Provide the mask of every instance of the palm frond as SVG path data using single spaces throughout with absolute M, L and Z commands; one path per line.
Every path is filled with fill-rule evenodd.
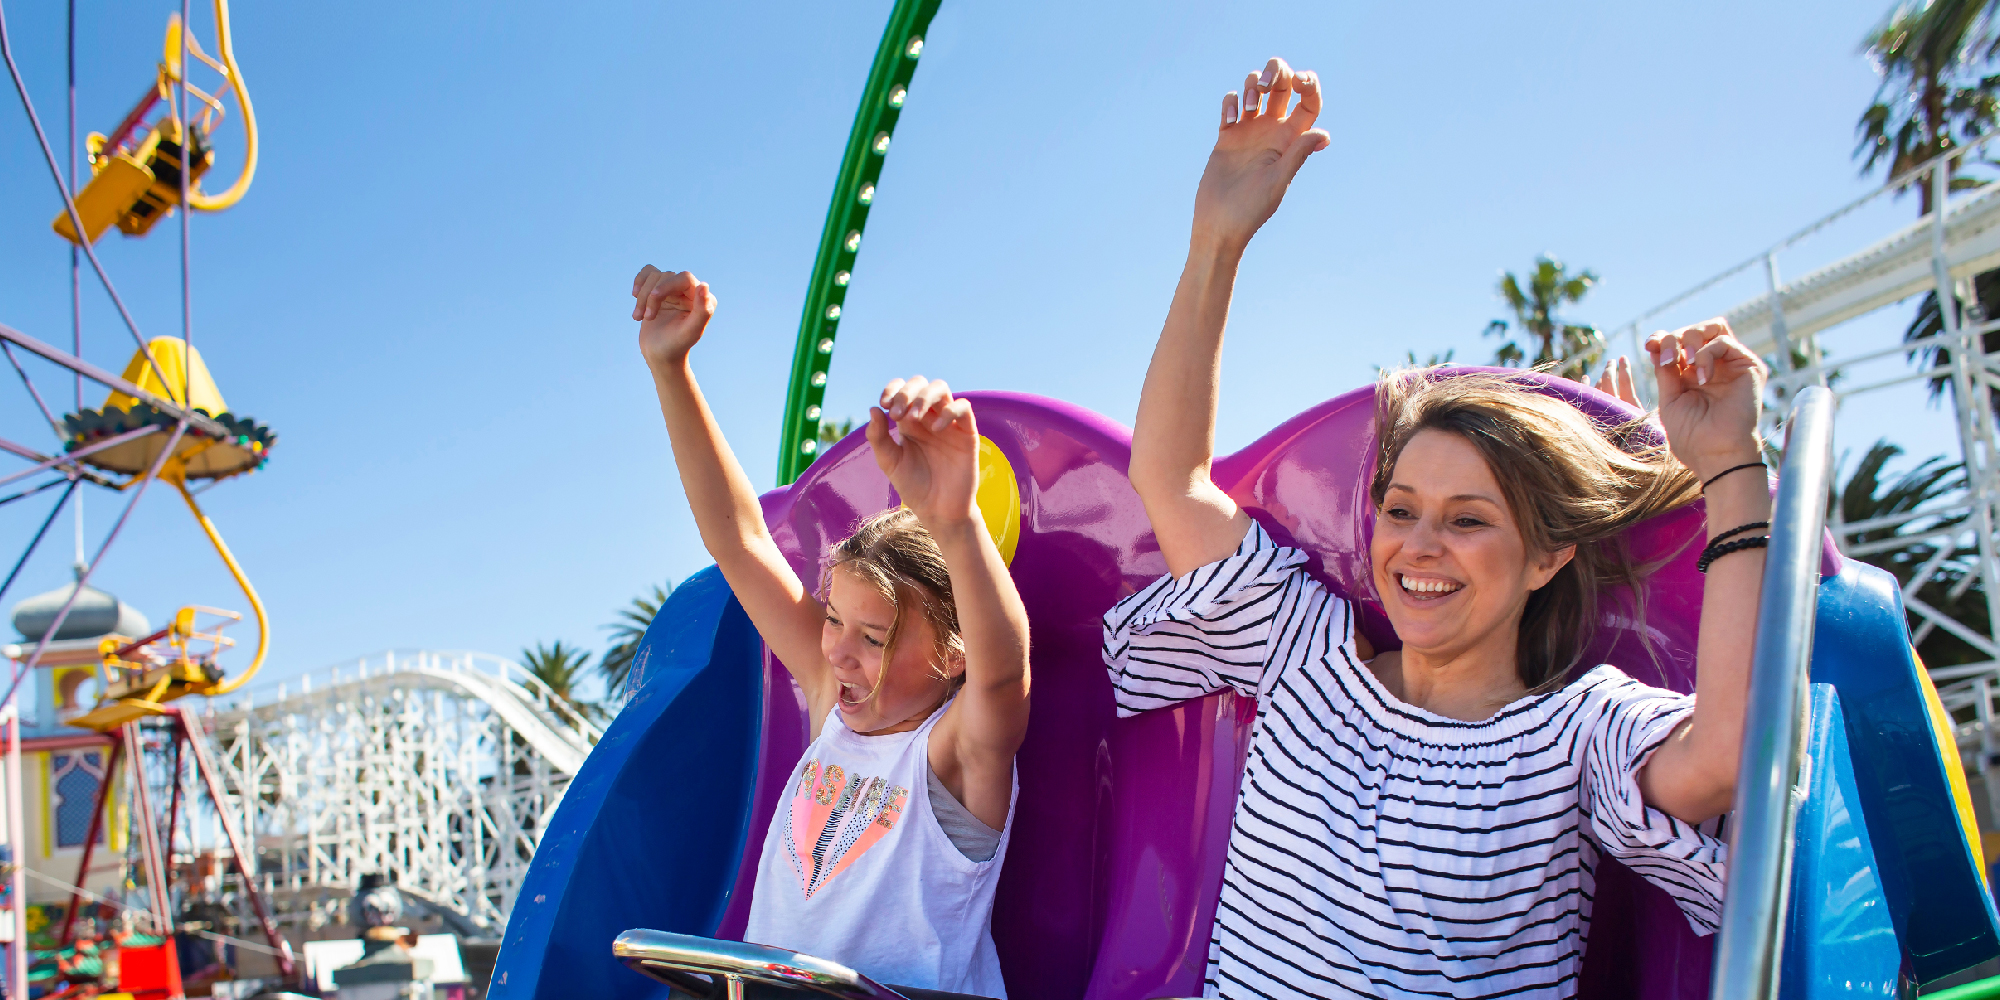
M 1603 356 L 1603 341 L 1595 327 L 1567 322 L 1558 315 L 1564 306 L 1580 303 L 1599 279 L 1589 268 L 1573 272 L 1552 255 L 1539 254 L 1524 281 L 1512 272 L 1504 272 L 1495 287 L 1514 315 L 1512 323 L 1498 318 L 1489 322 L 1484 335 L 1504 338 L 1495 352 L 1494 364 L 1504 367 L 1532 366 L 1580 379 Z M 1520 340 L 1507 337 L 1510 331 L 1519 331 Z
M 673 590 L 673 584 L 651 586 L 649 592 L 636 596 L 628 605 L 617 612 L 613 622 L 603 627 L 609 634 L 609 645 L 599 661 L 598 669 L 614 698 L 626 696 L 634 659 L 648 629 Z
M 1940 553 L 1940 545 L 1951 543 L 1933 533 L 1965 525 L 1967 514 L 1957 512 L 1868 529 L 1850 537 L 1851 544 L 1878 543 L 1907 535 L 1927 535 L 1931 537 L 1857 557 L 1888 572 L 1906 589 L 1928 568 L 1930 575 L 1917 585 L 1915 597 L 1979 633 L 1986 634 L 1989 617 L 1975 550 Z M 1952 496 L 1963 492 L 1967 484 L 1963 466 L 1934 455 L 1891 479 L 1884 476 L 1886 464 L 1903 454 L 1902 448 L 1881 439 L 1867 451 L 1830 500 L 1844 523 L 1852 524 L 1949 507 Z M 1985 654 L 1943 630 L 1926 628 L 1919 614 L 1909 614 L 1911 631 L 1922 634 L 1916 646 L 1926 664 L 1933 667 L 1980 661 Z
M 1944 332 L 1945 328 L 1936 292 L 1924 294 L 1913 318 L 1904 333 L 1905 343 L 1924 341 Z M 2000 305 L 2000 269 L 1977 274 L 1973 280 L 1973 296 L 1982 307 L 1981 314 Z M 1911 361 L 1919 361 L 1924 369 L 1936 369 L 1949 366 L 1954 358 L 1950 347 L 1931 343 L 1908 353 Z M 1934 400 L 1940 399 L 1949 391 L 1955 391 L 1949 373 L 1939 373 L 1928 379 L 1930 396 Z M 1989 353 L 2000 350 L 2000 331 L 1989 331 L 1981 336 L 1983 350 Z M 2000 396 L 1987 389 L 1981 389 L 1996 414 L 2000 414 Z M 1975 322 L 1970 303 L 1961 303 L 1961 323 Z
M 602 706 L 595 702 L 582 699 L 576 690 L 587 673 L 591 653 L 566 644 L 560 639 L 550 644 L 537 643 L 533 648 L 522 648 L 521 664 L 534 676 L 583 716 L 600 719 L 604 714 Z

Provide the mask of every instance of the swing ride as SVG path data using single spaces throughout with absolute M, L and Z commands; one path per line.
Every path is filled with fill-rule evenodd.
M 81 260 L 87 260 L 137 346 L 121 376 L 83 361 L 80 317 L 74 325 L 72 351 L 0 325 L 0 347 L 59 440 L 45 451 L 6 441 L 0 448 L 32 464 L 0 481 L 49 476 L 8 501 L 61 487 L 60 496 L 0 587 L 4 597 L 81 485 L 89 483 L 130 497 L 93 556 L 78 564 L 76 582 L 15 618 L 28 642 L 9 648 L 9 677 L 0 699 L 10 713 L 9 849 L 12 853 L 9 995 L 87 996 L 115 988 L 136 996 L 182 996 L 172 889 L 177 835 L 195 805 L 185 779 L 190 769 L 213 806 L 226 796 L 206 727 L 176 704 L 190 695 L 221 696 L 256 677 L 268 648 L 269 625 L 261 600 L 191 488 L 249 474 L 265 464 L 275 439 L 268 427 L 230 411 L 192 338 L 186 266 L 188 214 L 227 209 L 241 200 L 253 181 L 257 154 L 256 117 L 234 54 L 227 0 L 214 0 L 215 57 L 201 48 L 183 10 L 171 15 L 154 83 L 109 135 L 92 133 L 84 144 L 91 176 L 79 191 L 65 179 L 21 77 L 0 11 L 0 49 L 62 201 L 51 228 L 72 243 L 72 292 L 80 292 Z M 183 607 L 157 632 L 89 583 L 140 501 L 154 483 L 164 483 L 179 495 L 248 603 L 257 635 L 249 663 L 226 672 L 220 655 L 235 643 L 223 630 L 243 615 L 201 606 Z M 49 949 L 28 955 L 19 759 L 24 747 L 15 695 L 27 677 L 42 679 L 43 706 L 68 712 L 34 722 L 40 743 L 95 788 L 67 906 Z M 92 246 L 113 226 L 129 237 L 143 237 L 181 210 L 183 323 L 180 337 L 143 338 Z M 86 890 L 95 850 L 120 817 L 128 819 L 138 863 L 127 866 L 145 902 L 124 907 Z M 293 959 L 243 863 L 254 854 L 228 813 L 218 815 L 236 878 L 283 976 L 293 975 Z M 241 119 L 243 154 L 234 182 L 216 194 L 201 187 L 216 163 L 215 139 L 231 98 Z M 76 377 L 76 407 L 58 419 L 20 361 L 25 352 Z M 108 944 L 98 941 L 99 906 L 126 912 Z M 116 611 L 109 620 L 69 627 L 73 615 L 109 603 Z M 218 73 L 222 83 L 212 94 L 190 80 L 193 63 Z M 100 406 L 83 405 L 84 379 L 107 392 Z M 95 680 L 94 705 L 72 704 L 87 680 Z M 123 786 L 131 801 L 114 800 Z
M 214 56 L 199 43 L 185 7 L 173 15 L 152 85 L 110 133 L 67 138 L 89 166 L 88 180 L 66 179 L 15 62 L 0 5 L 0 49 L 58 196 L 53 230 L 70 244 L 73 306 L 88 267 L 134 342 L 129 362 L 116 373 L 85 360 L 80 314 L 66 349 L 0 324 L 0 348 L 56 440 L 43 449 L 0 439 L 0 449 L 26 463 L 0 484 L 45 477 L 0 503 L 60 491 L 0 587 L 4 598 L 65 509 L 78 512 L 77 580 L 21 602 L 13 619 L 23 641 L 0 648 L 10 669 L 0 708 L 8 722 L 11 879 L 0 886 L 0 941 L 8 946 L 7 997 L 247 995 L 265 988 L 332 989 L 357 940 L 325 925 L 351 893 L 386 880 L 411 907 L 409 923 L 441 932 L 418 939 L 447 995 L 507 919 L 552 808 L 602 732 L 567 701 L 518 664 L 476 653 L 394 652 L 253 689 L 269 648 L 269 620 L 258 593 L 195 497 L 206 489 L 265 467 L 276 440 L 269 427 L 230 408 L 192 337 L 187 230 L 190 213 L 226 210 L 245 196 L 257 166 L 257 122 L 232 42 L 227 0 L 214 0 Z M 246 614 L 215 608 L 184 606 L 160 628 L 91 583 L 142 498 L 156 482 L 175 491 L 241 591 L 255 636 L 242 663 L 231 660 Z M 142 337 L 94 247 L 112 228 L 137 239 L 180 211 L 183 325 L 179 336 Z M 86 485 L 124 494 L 127 501 L 88 560 L 83 550 L 79 489 Z M 45 363 L 77 385 L 73 407 L 52 410 L 28 367 Z M 24 755 L 42 772 L 40 809 L 22 817 Z M 232 114 L 242 129 L 237 161 L 218 134 Z M 239 163 L 228 187 L 210 191 L 221 160 Z M 54 889 L 66 903 L 26 905 L 28 878 L 46 900 Z M 83 398 L 86 380 L 105 393 L 94 407 Z M 204 90 L 192 78 L 208 72 L 222 81 Z M 25 685 L 36 708 L 17 712 Z

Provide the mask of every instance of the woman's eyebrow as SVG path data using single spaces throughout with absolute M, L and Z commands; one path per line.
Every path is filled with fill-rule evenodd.
M 1447 502 L 1474 501 L 1479 501 L 1499 506 L 1504 506 L 1501 500 L 1491 495 L 1474 493 L 1463 493 L 1453 495 L 1447 498 Z M 1385 488 L 1385 492 L 1400 491 L 1414 494 L 1419 493 L 1416 489 L 1407 485 L 1393 482 Z

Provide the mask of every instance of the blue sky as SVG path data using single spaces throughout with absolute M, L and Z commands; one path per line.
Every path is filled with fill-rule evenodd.
M 300 5 L 238 0 L 235 46 L 262 123 L 263 163 L 241 206 L 194 222 L 195 337 L 230 404 L 281 435 L 270 468 L 203 498 L 272 609 L 274 678 L 390 646 L 513 652 L 538 639 L 601 645 L 601 626 L 636 592 L 707 564 L 682 500 L 629 319 L 629 278 L 641 263 L 695 270 L 722 300 L 696 369 L 753 480 L 769 488 L 790 347 L 833 175 L 888 3 L 474 5 L 469 3 Z M 1070 399 L 1129 423 L 1150 348 L 1179 269 L 1192 194 L 1223 94 L 1274 53 L 1323 75 L 1332 147 L 1311 160 L 1246 260 L 1231 327 L 1219 443 L 1228 450 L 1413 351 L 1485 360 L 1497 273 L 1548 251 L 1604 277 L 1574 317 L 1616 326 L 1871 188 L 1850 159 L 1853 123 L 1877 84 L 1856 46 L 1885 2 L 1439 5 L 1202 3 L 946 3 L 931 34 L 884 176 L 842 322 L 827 411 L 860 417 L 885 379 L 918 371 L 965 388 L 1007 388 Z M 0 321 L 51 342 L 68 342 L 68 254 L 47 225 L 60 206 L 22 113 L 0 95 Z M 185 510 L 162 492 L 145 498 L 98 580 L 160 621 L 185 602 L 243 607 Z M 108 131 L 150 80 L 170 5 L 81 2 L 79 127 Z M 107 236 L 99 252 L 148 336 L 179 332 L 177 220 L 143 241 Z M 63 116 L 61 3 L 15 3 L 5 8 L 18 59 L 59 146 Z M 1913 392 L 1849 408 L 1840 445 L 1859 449 L 1884 430 L 1924 455 L 1951 448 L 1950 423 Z M 1791 274 L 1842 255 L 1915 218 L 1908 199 L 1878 203 L 1780 262 Z M 87 276 L 85 356 L 120 369 L 132 343 Z M 43 448 L 51 438 L 19 388 L 0 390 L 0 435 Z M 71 557 L 66 531 L 36 559 L 5 603 L 58 584 Z M 1761 274 L 1742 277 L 1661 321 L 1690 322 L 1760 291 Z M 47 508 L 41 497 L 0 509 L 0 540 L 24 542 Z M 1889 342 L 1908 313 L 1900 306 L 1842 330 L 1852 343 Z M 93 545 L 124 498 L 97 491 L 85 505 Z M 238 146 L 225 136 L 217 178 L 231 174 Z

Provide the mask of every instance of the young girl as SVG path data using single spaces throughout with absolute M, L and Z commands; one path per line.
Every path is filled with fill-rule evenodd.
M 870 413 L 867 440 L 906 507 L 871 517 L 834 549 L 816 595 L 794 574 L 767 531 L 756 496 L 697 387 L 687 359 L 716 309 L 709 287 L 687 272 L 664 272 L 647 265 L 632 285 L 641 351 L 653 375 L 678 469 L 705 546 L 766 643 L 790 672 L 807 701 L 812 739 L 764 840 L 745 939 L 841 962 L 880 982 L 998 998 L 1006 996 L 988 924 L 1017 788 L 1012 764 L 1028 723 L 1028 628 L 1024 607 L 975 503 L 980 440 L 971 407 L 940 381 L 894 379 Z

